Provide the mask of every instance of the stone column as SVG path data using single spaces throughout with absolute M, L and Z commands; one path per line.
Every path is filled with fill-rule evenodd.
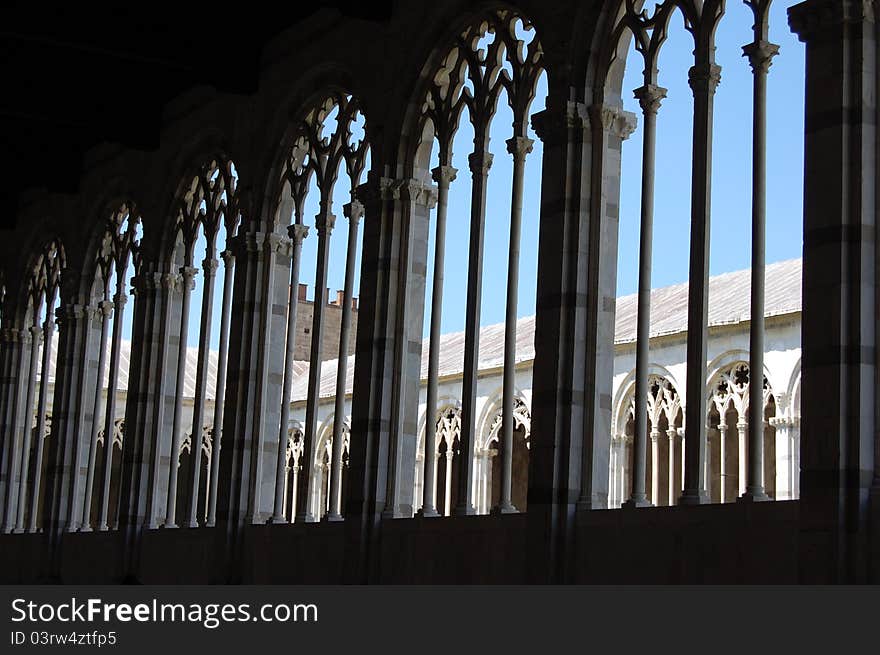
M 182 277 L 182 299 L 177 362 L 177 375 L 174 395 L 175 399 L 172 426 L 172 445 L 169 463 L 168 490 L 164 528 L 176 528 L 176 508 L 179 462 L 182 439 L 182 410 L 187 352 L 188 330 L 191 292 L 194 287 L 194 279 L 197 269 L 189 265 L 185 265 L 179 269 Z M 195 454 L 197 440 L 201 435 L 193 435 L 191 441 L 191 456 Z
M 748 57 L 753 71 L 753 151 L 752 174 L 752 246 L 749 366 L 750 371 L 749 392 L 750 398 L 763 399 L 764 341 L 765 228 L 766 194 L 766 96 L 767 75 L 774 55 L 780 48 L 767 40 L 769 30 L 768 19 L 770 0 L 753 0 L 748 3 L 754 14 L 754 41 L 743 47 L 744 55 Z M 764 490 L 764 419 L 762 411 L 752 411 L 749 417 L 749 455 L 746 490 L 742 500 L 761 501 L 770 500 Z
M 686 410 L 687 447 L 684 491 L 679 504 L 698 504 L 707 502 L 707 491 L 702 488 L 705 444 L 707 337 L 711 186 L 712 141 L 714 96 L 721 77 L 721 68 L 714 63 L 714 45 L 712 36 L 707 36 L 702 45 L 695 50 L 695 65 L 689 70 L 689 82 L 694 95 L 690 246 L 687 339 Z M 711 17 L 705 16 L 701 30 L 712 34 Z
M 316 433 L 321 371 L 323 360 L 322 344 L 323 334 L 323 317 L 326 304 L 328 259 L 329 255 L 329 240 L 337 217 L 331 213 L 330 198 L 322 198 L 320 213 L 316 216 L 315 223 L 318 235 L 318 244 L 315 283 L 314 310 L 312 323 L 306 418 L 303 437 L 302 470 L 299 479 L 300 487 L 298 491 L 299 506 L 295 520 L 309 522 L 316 520 L 309 507 L 309 483 L 312 478 L 312 463 L 317 437 Z
M 37 515 L 39 506 L 42 481 L 42 465 L 46 438 L 45 425 L 47 410 L 49 369 L 52 357 L 52 345 L 55 323 L 54 309 L 55 293 L 51 293 L 47 298 L 47 316 L 44 322 L 43 331 L 43 349 L 40 373 L 40 388 L 38 401 L 37 412 L 34 477 L 29 520 L 27 532 L 37 532 Z
M 404 179 L 394 182 L 394 199 L 398 201 L 402 220 L 399 247 L 399 275 L 395 287 L 397 299 L 394 321 L 397 336 L 394 341 L 392 370 L 395 382 L 391 394 L 391 437 L 389 445 L 384 507 L 382 511 L 382 518 L 412 517 L 412 480 L 419 426 L 419 397 L 425 290 L 426 286 L 428 231 L 430 220 L 430 211 L 436 203 L 437 197 L 433 186 L 414 179 Z
M 673 506 L 678 494 L 681 491 L 675 471 L 676 462 L 675 453 L 677 437 L 677 431 L 674 427 L 667 430 L 668 452 L 668 468 L 669 466 L 668 483 L 669 490 L 668 497 L 668 505 Z
M 440 345 L 446 241 L 446 229 L 449 186 L 456 177 L 458 170 L 448 165 L 442 165 L 432 169 L 432 179 L 437 183 L 438 193 L 431 311 L 429 345 L 425 435 L 424 440 L 425 445 L 423 497 L 420 515 L 426 517 L 434 517 L 439 516 L 436 506 L 436 487 L 434 481 L 436 477 L 436 458 L 430 454 L 435 450 Z
M 471 515 L 475 512 L 472 501 L 474 452 L 475 444 L 477 388 L 481 302 L 487 182 L 493 156 L 485 147 L 486 137 L 475 140 L 475 151 L 469 155 L 469 163 L 472 176 L 472 187 L 470 213 L 470 234 L 468 254 L 468 275 L 465 323 L 465 341 L 462 386 L 462 401 L 459 476 L 457 482 L 457 502 L 453 512 L 457 515 Z
M 301 260 L 302 242 L 308 235 L 309 227 L 298 223 L 288 227 L 288 234 L 291 240 L 291 264 L 285 348 L 285 361 L 278 440 L 278 455 L 275 486 L 274 510 L 270 522 L 275 523 L 288 522 L 283 510 L 284 500 L 284 489 L 286 478 L 285 470 L 287 466 L 287 449 L 289 441 L 290 402 L 294 373 L 294 359 L 297 307 Z
M 210 466 L 210 476 L 206 525 L 212 528 L 215 524 L 216 518 L 220 461 L 220 451 L 222 443 L 223 419 L 229 344 L 230 317 L 233 285 L 232 280 L 235 259 L 231 250 L 227 247 L 221 254 L 224 264 L 223 301 L 221 313 L 220 339 L 218 356 L 217 379 L 215 389 L 215 401 L 212 426 L 212 448 Z
M 510 229 L 504 346 L 502 401 L 501 450 L 502 457 L 500 513 L 511 513 L 519 511 L 512 503 L 512 471 L 515 387 L 516 344 L 517 307 L 519 280 L 519 264 L 522 212 L 523 179 L 526 155 L 532 151 L 534 141 L 522 136 L 515 136 L 506 142 L 508 151 L 513 157 L 513 172 Z
M 652 475 L 651 504 L 655 506 L 659 505 L 659 500 L 660 486 L 659 482 L 660 474 L 660 454 L 659 450 L 660 442 L 659 442 L 661 433 L 657 429 L 652 429 L 650 433 L 650 439 L 652 447 Z M 644 478 L 642 483 L 644 485 Z
M 776 416 L 769 419 L 769 424 L 775 429 L 776 461 L 776 479 L 775 483 L 776 495 L 775 500 L 789 500 L 795 498 L 793 491 L 792 460 L 793 460 L 792 441 L 790 430 L 791 422 L 789 418 Z
M 18 499 L 16 509 L 15 533 L 24 533 L 24 522 L 28 484 L 28 479 L 33 412 L 34 399 L 40 341 L 42 332 L 38 324 L 37 306 L 34 302 L 34 324 L 29 328 L 31 345 L 30 352 L 30 361 L 28 369 L 27 385 L 22 437 L 21 461 L 19 471 Z
M 191 473 L 190 487 L 188 491 L 188 506 L 185 524 L 190 528 L 199 526 L 198 506 L 201 471 L 203 430 L 205 426 L 204 420 L 211 332 L 213 325 L 213 310 L 216 273 L 219 263 L 215 256 L 214 235 L 206 235 L 208 242 L 206 256 L 203 263 L 204 287 L 201 306 L 199 341 L 197 360 L 190 456 Z M 215 397 L 215 405 L 219 403 Z
M 640 507 L 649 505 L 645 497 L 645 466 L 646 452 L 648 383 L 652 252 L 654 202 L 656 119 L 662 100 L 666 95 L 666 89 L 652 84 L 646 84 L 635 91 L 635 97 L 639 100 L 644 120 L 641 203 L 638 308 L 636 355 L 633 465 L 634 473 L 633 491 L 627 506 Z M 656 505 L 658 498 L 658 482 L 655 477 L 652 492 L 652 503 Z M 657 442 L 652 436 L 656 468 Z
M 611 427 L 611 391 L 616 273 L 617 223 L 621 142 L 634 126 L 635 117 L 615 107 L 574 101 L 579 92 L 562 81 L 551 81 L 546 108 L 532 116 L 532 123 L 543 144 L 536 325 L 527 523 L 527 550 L 530 563 L 529 580 L 535 583 L 561 582 L 569 578 L 576 554 L 573 537 L 576 509 L 607 507 Z
M 880 580 L 868 552 L 869 534 L 877 531 L 880 485 L 875 410 L 877 403 L 877 193 L 877 52 L 874 2 L 858 0 L 809 0 L 788 9 L 790 26 L 806 44 L 806 86 L 802 350 L 802 414 L 800 532 L 798 541 L 801 583 L 856 583 Z
M 727 445 L 727 423 L 722 419 L 719 423 L 717 428 L 719 436 L 719 440 L 720 483 L 720 502 L 723 503 L 730 499 L 726 498 L 726 479 L 730 474 L 728 470 L 728 465 L 726 457 Z M 707 481 L 706 485 L 707 497 L 709 494 L 709 489 L 711 482 L 711 470 L 709 470 L 706 475 Z M 706 465 L 707 469 L 711 469 L 711 455 L 707 451 L 706 460 Z M 707 425 L 707 432 L 709 428 Z
M 741 418 L 737 423 L 738 439 L 738 473 L 737 477 L 738 483 L 738 493 L 741 497 L 745 493 L 746 489 L 747 450 L 748 430 L 749 424 Z
M 21 348 L 17 330 L 7 327 L 2 330 L 3 346 L 2 350 L 3 372 L 2 396 L 0 398 L 2 424 L 0 424 L 0 437 L 2 437 L 2 452 L 0 452 L 0 524 L 4 516 L 8 497 L 12 490 L 11 463 L 15 458 L 14 446 L 16 441 L 13 419 L 14 409 L 19 392 L 18 377 Z
M 95 318 L 101 321 L 100 340 L 98 354 L 97 377 L 94 392 L 92 419 L 90 430 L 90 442 L 86 481 L 83 497 L 82 517 L 80 532 L 88 532 L 92 531 L 91 520 L 91 506 L 97 462 L 97 444 L 99 433 L 103 378 L 103 373 L 106 363 L 108 335 L 113 304 L 110 300 L 106 299 L 98 303 L 98 310 L 95 314 Z M 108 438 L 105 433 L 104 444 L 106 450 Z
M 345 411 L 346 382 L 349 354 L 349 342 L 353 296 L 355 260 L 357 253 L 357 244 L 358 226 L 363 213 L 363 206 L 357 199 L 344 206 L 344 214 L 349 220 L 349 225 L 345 274 L 337 370 L 330 480 L 330 509 L 327 515 L 328 520 L 333 521 L 342 520 L 341 494 L 342 460 L 344 443 L 343 430 Z
M 104 426 L 105 442 L 104 457 L 105 455 L 103 486 L 102 490 L 100 515 L 98 529 L 105 532 L 108 528 L 108 512 L 112 473 L 113 439 L 115 424 L 116 402 L 116 393 L 118 385 L 119 365 L 124 309 L 127 299 L 124 288 L 124 269 L 117 271 L 117 289 L 114 298 L 114 317 L 107 396 L 106 416 Z

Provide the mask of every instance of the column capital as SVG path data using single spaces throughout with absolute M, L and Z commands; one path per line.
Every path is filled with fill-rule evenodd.
M 516 136 L 509 139 L 505 142 L 507 146 L 507 152 L 514 156 L 514 159 L 524 160 L 526 155 L 532 152 L 534 143 L 534 140 L 526 137 Z
M 721 67 L 713 63 L 704 63 L 691 67 L 688 72 L 689 84 L 694 94 L 699 93 L 705 93 L 714 94 L 721 81 Z
M 42 328 L 38 325 L 31 325 L 28 329 L 32 341 L 36 342 L 41 339 L 42 332 Z
M 440 186 L 447 186 L 456 179 L 458 169 L 451 166 L 441 166 L 436 167 L 431 171 L 433 180 Z
M 545 109 L 532 115 L 532 126 L 536 133 L 543 142 L 549 144 L 556 144 L 566 141 L 569 137 L 569 130 L 578 129 L 584 131 L 589 129 L 591 123 L 588 109 L 584 103 L 569 100 L 562 104 L 550 105 Z
M 287 227 L 288 235 L 294 244 L 301 244 L 304 239 L 308 236 L 309 230 L 309 226 L 301 224 L 294 224 Z
M 116 307 L 120 309 L 126 305 L 128 298 L 127 294 L 122 291 L 115 293 L 113 298 L 113 302 Z
M 653 84 L 647 84 L 634 90 L 634 96 L 639 102 L 642 111 L 646 114 L 656 114 L 659 110 L 663 99 L 667 97 L 667 89 Z
M 788 8 L 789 27 L 803 43 L 828 34 L 834 27 L 863 21 L 873 23 L 875 19 L 875 0 L 808 0 Z
M 630 112 L 626 112 L 622 108 L 599 104 L 590 106 L 589 111 L 592 120 L 595 125 L 601 126 L 604 131 L 623 140 L 627 140 L 636 129 L 638 122 L 636 115 Z
M 761 73 L 766 75 L 771 67 L 773 57 L 779 53 L 780 46 L 765 40 L 759 40 L 743 46 L 743 56 L 748 58 L 752 69 L 755 74 Z
M 287 243 L 287 238 L 274 232 L 270 232 L 265 234 L 264 242 L 266 247 L 267 253 L 270 254 L 280 251 Z
M 22 328 L 16 331 L 19 343 L 30 343 L 30 331 L 26 328 Z
M 191 290 L 194 289 L 194 278 L 199 269 L 191 266 L 182 266 L 179 270 L 182 289 L 187 289 Z
M 228 247 L 220 253 L 220 257 L 223 259 L 225 267 L 228 269 L 231 265 L 234 260 L 235 255 Z
M 494 158 L 491 152 L 484 150 L 476 150 L 468 156 L 469 167 L 473 175 L 478 175 L 487 176 L 490 169 Z
M 343 205 L 343 213 L 346 218 L 348 218 L 350 223 L 357 224 L 363 216 L 365 209 L 363 203 L 356 199 L 353 199 L 352 201 Z
M 112 301 L 108 300 L 103 300 L 98 303 L 97 309 L 101 316 L 109 318 L 112 314 L 112 311 L 114 306 Z
M 205 276 L 214 276 L 219 266 L 219 261 L 212 257 L 206 257 L 203 261 L 203 268 Z
M 336 216 L 330 212 L 321 212 L 315 216 L 315 225 L 319 236 L 330 235 L 335 225 Z

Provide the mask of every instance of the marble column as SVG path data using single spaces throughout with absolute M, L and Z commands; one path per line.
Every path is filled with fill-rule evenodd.
M 97 463 L 97 452 L 102 400 L 103 372 L 106 366 L 107 346 L 113 305 L 110 300 L 105 299 L 99 303 L 95 315 L 101 322 L 100 338 L 98 354 L 97 375 L 93 401 L 92 422 L 90 428 L 90 445 L 85 487 L 83 496 L 82 517 L 80 532 L 88 532 L 92 531 L 91 518 L 91 507 Z M 104 448 L 107 449 L 108 435 L 104 434 Z
M 30 360 L 28 371 L 23 428 L 21 459 L 19 474 L 18 501 L 16 507 L 15 533 L 24 533 L 24 523 L 27 497 L 30 451 L 34 406 L 34 398 L 39 354 L 42 331 L 38 324 L 38 319 L 35 315 L 33 325 L 29 328 L 31 337 Z M 41 433 L 42 429 L 38 425 L 37 433 Z M 36 303 L 34 303 L 35 311 L 36 313 Z
M 193 420 L 191 428 L 190 468 L 190 487 L 188 491 L 188 504 L 185 523 L 189 528 L 199 527 L 199 489 L 201 481 L 203 431 L 205 427 L 205 407 L 211 334 L 213 326 L 213 310 L 216 273 L 219 263 L 215 257 L 214 236 L 208 238 L 208 246 L 203 264 L 204 285 L 200 318 L 199 342 L 196 366 L 196 374 L 193 413 Z M 205 520 L 205 514 L 202 514 L 201 520 Z
M 721 68 L 714 63 L 714 40 L 710 16 L 704 16 L 705 23 L 700 28 L 708 33 L 704 43 L 695 51 L 695 65 L 689 70 L 689 83 L 694 94 L 692 177 L 691 188 L 691 213 L 687 337 L 686 412 L 687 447 L 684 491 L 679 502 L 688 505 L 704 503 L 708 500 L 706 490 L 702 488 L 705 444 L 706 440 L 706 374 L 708 327 L 708 289 L 709 267 L 712 143 L 714 95 L 721 78 Z
M 118 385 L 119 367 L 124 309 L 127 299 L 124 288 L 124 270 L 117 270 L 117 289 L 114 298 L 114 315 L 107 397 L 106 413 L 104 427 L 105 440 L 103 478 L 100 515 L 98 529 L 105 532 L 108 528 L 108 520 L 109 499 L 111 488 L 112 466 L 116 412 L 116 394 Z
M 175 388 L 175 399 L 172 423 L 172 446 L 170 455 L 168 475 L 168 490 L 164 528 L 177 528 L 176 517 L 176 511 L 178 476 L 181 444 L 183 439 L 182 412 L 187 354 L 188 329 L 191 295 L 194 285 L 194 279 L 197 269 L 189 265 L 179 268 L 182 279 L 182 298 L 177 361 L 177 374 Z M 200 435 L 193 435 L 191 439 L 190 454 L 194 457 Z
M 457 485 L 456 515 L 471 515 L 475 512 L 472 502 L 474 451 L 476 440 L 476 410 L 479 355 L 479 340 L 485 230 L 485 221 L 488 174 L 492 164 L 493 155 L 485 147 L 486 140 L 475 139 L 475 149 L 468 159 L 472 176 L 472 187 L 470 213 L 470 234 L 468 254 L 468 275 L 465 320 L 465 341 L 462 383 L 462 401 L 459 474 Z
M 766 111 L 767 77 L 773 56 L 778 53 L 779 47 L 767 41 L 769 29 L 768 20 L 770 0 L 750 0 L 749 4 L 754 14 L 754 41 L 743 47 L 744 55 L 748 57 L 753 73 L 752 221 L 750 331 L 749 360 L 750 377 L 749 386 L 750 399 L 763 399 L 765 285 L 766 179 Z M 745 491 L 741 499 L 748 501 L 763 501 L 770 500 L 764 489 L 764 420 L 763 411 L 751 411 L 749 418 L 748 468 Z
M 337 521 L 343 519 L 341 499 L 343 462 L 343 429 L 345 413 L 346 380 L 348 367 L 351 320 L 354 285 L 355 260 L 357 255 L 357 244 L 358 226 L 363 213 L 363 205 L 356 200 L 344 206 L 344 214 L 349 220 L 349 225 L 342 310 L 337 365 L 337 370 L 330 478 L 330 509 L 327 515 L 328 520 Z
M 427 481 L 423 486 L 422 507 L 418 514 L 425 517 L 435 517 L 440 515 L 436 507 L 435 481 L 436 477 L 436 458 L 430 455 L 435 448 L 438 387 L 439 383 L 439 362 L 446 244 L 446 229 L 449 186 L 456 177 L 458 170 L 448 165 L 442 165 L 432 169 L 432 178 L 437 184 L 438 191 L 432 295 L 429 344 L 425 433 L 424 438 L 425 450 L 423 479 Z
M 289 441 L 290 404 L 294 373 L 294 361 L 296 334 L 296 321 L 298 305 L 298 291 L 300 275 L 302 244 L 309 231 L 309 227 L 298 223 L 288 227 L 291 249 L 291 263 L 285 347 L 285 358 L 278 440 L 278 456 L 276 474 L 274 508 L 273 515 L 270 520 L 271 523 L 287 523 L 286 513 L 281 509 L 284 502 L 284 490 L 287 479 L 285 472 L 287 465 L 287 456 Z
M 746 489 L 747 453 L 747 445 L 749 424 L 741 418 L 737 423 L 738 439 L 738 472 L 737 476 L 738 484 L 738 493 L 740 496 L 745 493 Z
M 501 441 L 502 464 L 501 469 L 501 495 L 499 513 L 511 513 L 519 511 L 512 503 L 512 472 L 515 386 L 517 307 L 519 280 L 519 269 L 524 171 L 526 155 L 532 151 L 534 141 L 522 136 L 515 136 L 506 142 L 508 152 L 513 156 L 513 168 L 511 210 L 506 299 L 503 371 Z
M 314 309 L 311 333 L 308 386 L 308 394 L 306 404 L 306 417 L 303 436 L 302 469 L 298 478 L 300 487 L 298 491 L 299 505 L 295 520 L 299 522 L 311 522 L 316 520 L 309 506 L 309 483 L 312 478 L 312 467 L 317 436 L 317 418 L 321 372 L 323 357 L 322 345 L 327 287 L 329 248 L 329 241 L 337 218 L 330 212 L 330 200 L 322 197 L 320 213 L 316 216 L 315 223 L 318 235 L 318 244 L 315 283 Z
M 215 524 L 216 518 L 220 461 L 220 452 L 222 444 L 223 419 L 229 345 L 230 314 L 231 312 L 234 266 L 235 259 L 232 251 L 227 248 L 220 254 L 224 264 L 224 275 L 217 373 L 212 428 L 212 445 L 210 465 L 210 478 L 208 494 L 208 505 L 206 525 L 212 528 Z
M 656 121 L 661 102 L 666 95 L 666 89 L 652 84 L 646 84 L 635 91 L 635 97 L 639 100 L 643 113 L 643 146 L 640 231 L 639 238 L 639 267 L 635 391 L 633 466 L 634 472 L 634 482 L 632 495 L 626 506 L 639 507 L 649 505 L 645 497 L 645 471 L 647 424 L 647 403 L 649 391 L 648 369 L 649 364 L 650 315 L 652 254 L 654 201 L 656 133 Z M 658 498 L 657 488 L 658 482 L 655 477 L 652 492 L 652 503 L 656 505 Z M 652 434 L 654 465 L 656 470 L 657 443 Z
M 51 294 L 47 299 L 47 316 L 43 326 L 43 345 L 42 360 L 40 370 L 40 388 L 37 409 L 36 430 L 35 437 L 37 441 L 35 447 L 34 478 L 27 532 L 37 532 L 37 517 L 41 494 L 43 461 L 45 444 L 48 435 L 45 430 L 48 396 L 49 371 L 53 354 L 53 337 L 55 325 L 54 306 L 55 294 Z

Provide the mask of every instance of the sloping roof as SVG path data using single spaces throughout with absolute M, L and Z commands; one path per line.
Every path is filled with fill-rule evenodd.
M 709 285 L 708 323 L 710 327 L 745 322 L 750 318 L 750 268 L 711 277 Z M 793 259 L 768 265 L 766 269 L 765 316 L 773 316 L 794 313 L 801 311 L 801 259 Z M 650 335 L 654 337 L 684 332 L 687 327 L 687 282 L 653 290 L 651 296 L 651 312 Z M 481 327 L 478 370 L 488 370 L 503 366 L 504 323 Z M 464 331 L 441 335 L 439 370 L 440 377 L 457 375 L 462 372 L 465 343 Z M 616 309 L 615 344 L 635 342 L 638 297 L 634 294 L 617 298 Z M 535 315 L 517 320 L 517 363 L 534 359 Z M 294 364 L 294 380 L 291 401 L 302 401 L 307 399 L 309 363 L 297 360 Z M 322 362 L 321 372 L 320 397 L 334 397 L 338 359 Z M 184 397 L 194 398 L 198 348 L 188 347 L 184 386 Z M 121 345 L 119 373 L 119 390 L 127 390 L 130 359 L 130 342 L 124 340 Z M 208 363 L 207 398 L 214 400 L 218 353 L 210 350 Z M 421 379 L 427 379 L 429 342 L 426 338 L 422 346 Z M 346 393 L 351 393 L 353 387 L 354 355 L 347 360 Z M 107 386 L 109 375 L 109 352 L 102 385 Z M 50 380 L 54 381 L 54 356 L 50 372 Z M 57 348 L 57 331 L 53 340 L 53 348 Z

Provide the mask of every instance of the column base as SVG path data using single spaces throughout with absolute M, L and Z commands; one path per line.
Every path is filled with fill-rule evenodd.
M 326 513 L 321 522 L 340 522 L 344 521 L 344 517 L 340 514 L 334 513 Z
M 315 523 L 316 521 L 315 517 L 309 513 L 307 514 L 300 514 L 295 517 L 295 523 Z
M 772 500 L 763 490 L 756 492 L 748 490 L 736 499 L 738 503 L 768 502 Z
M 160 527 L 160 529 L 178 529 L 178 527 L 176 523 L 172 523 L 168 524 L 167 523 L 163 523 Z
M 283 524 L 288 523 L 286 517 L 282 516 L 271 516 L 266 522 L 266 524 L 271 525 Z
M 653 505 L 649 500 L 645 499 L 637 499 L 631 498 L 623 503 L 622 503 L 621 507 L 624 509 L 631 509 L 640 508 L 653 507 Z
M 699 491 L 685 491 L 679 498 L 678 505 L 687 506 L 709 504 L 709 497 L 705 490 L 701 490 Z
M 497 506 L 490 511 L 490 515 L 497 516 L 520 513 L 516 507 L 510 504 L 506 506 Z
M 421 508 L 413 515 L 417 518 L 436 518 L 442 515 L 435 509 L 426 510 L 423 508 Z
M 468 505 L 464 507 L 460 506 L 453 508 L 452 515 L 455 516 L 471 516 L 476 515 L 476 510 L 472 505 Z
M 98 527 L 97 530 L 101 532 L 105 532 L 109 530 L 109 527 L 106 525 L 102 525 Z

